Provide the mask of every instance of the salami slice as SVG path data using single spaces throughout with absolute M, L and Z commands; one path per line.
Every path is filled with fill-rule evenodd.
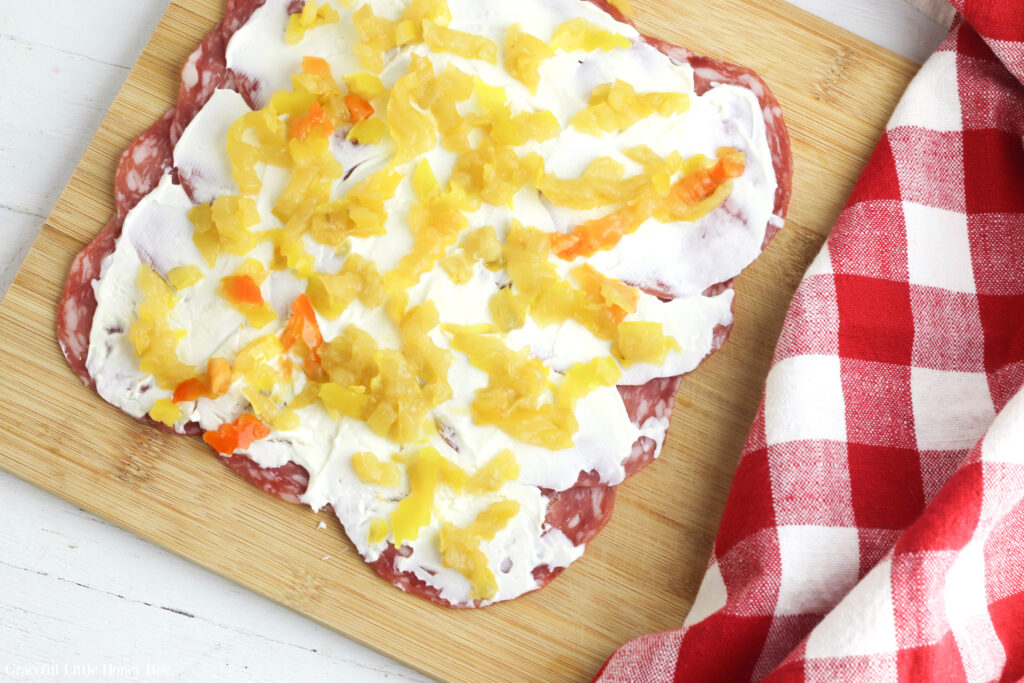
M 260 466 L 247 456 L 242 454 L 235 454 L 230 456 L 220 455 L 221 460 L 237 474 L 258 488 L 289 502 L 300 503 L 300 496 L 306 491 L 309 481 L 309 472 L 300 465 L 290 462 L 281 467 L 273 468 L 265 468 Z
M 777 185 L 773 218 L 766 227 L 762 249 L 766 248 L 780 228 L 787 211 L 792 190 L 793 164 L 790 140 L 780 104 L 761 77 L 750 69 L 696 54 L 687 49 L 650 36 L 643 36 L 646 41 L 678 64 L 688 64 L 694 69 L 694 89 L 699 96 L 719 84 L 731 84 L 747 88 L 758 98 L 765 122 Z M 632 422 L 639 425 L 651 416 L 668 417 L 671 413 L 680 377 L 653 380 L 644 385 L 633 387 L 619 387 Z M 656 458 L 659 444 L 647 436 L 641 436 L 634 445 L 631 454 L 625 462 L 627 477 L 637 472 Z M 588 0 L 618 20 L 633 25 L 632 21 L 606 0 Z M 711 353 L 723 346 L 731 330 L 731 325 L 720 325 L 715 327 Z M 710 287 L 704 292 L 704 296 L 714 296 L 732 287 L 732 280 Z M 596 473 L 584 473 L 577 484 L 584 485 L 596 482 Z M 663 298 L 670 298 L 664 291 L 646 290 Z
M 575 487 L 561 492 L 543 491 L 550 499 L 545 522 L 549 533 L 556 530 L 565 535 L 574 545 L 579 546 L 589 543 L 609 521 L 613 512 L 616 491 L 615 487 L 601 486 Z M 405 549 L 397 549 L 390 543 L 386 550 L 375 560 L 368 563 L 378 575 L 404 591 L 445 607 L 468 608 L 480 607 L 483 603 L 479 600 L 454 603 L 442 597 L 439 589 L 416 576 L 412 572 L 399 570 L 397 564 Z M 544 587 L 560 574 L 565 568 L 541 564 L 531 570 L 537 589 Z
M 72 370 L 90 387 L 94 383 L 86 368 L 89 336 L 96 307 L 96 301 L 91 282 L 100 276 L 103 259 L 113 251 L 126 215 L 140 200 L 154 189 L 161 178 L 172 169 L 174 145 L 181 133 L 217 87 L 232 86 L 233 80 L 226 68 L 224 48 L 229 37 L 249 20 L 252 14 L 266 0 L 228 0 L 224 20 L 202 42 L 183 67 L 177 104 L 147 130 L 132 141 L 121 155 L 115 176 L 114 187 L 116 214 L 103 229 L 74 259 L 65 286 L 57 322 L 57 337 Z
M 59 309 L 57 324 L 57 338 L 72 370 L 89 386 L 95 385 L 86 368 L 89 339 L 96 303 L 92 282 L 100 276 L 103 259 L 113 251 L 126 215 L 145 196 L 151 192 L 166 173 L 172 170 L 174 145 L 183 130 L 218 87 L 234 87 L 233 75 L 228 73 L 224 57 L 224 49 L 231 36 L 248 21 L 254 11 L 264 4 L 265 0 L 228 0 L 224 19 L 204 39 L 183 67 L 177 104 L 148 129 L 132 141 L 120 157 L 114 180 L 115 214 L 103 229 L 76 255 L 69 272 Z M 294 0 L 295 11 L 300 11 L 305 0 Z
M 255 105 L 247 90 L 239 87 L 237 76 L 227 66 L 225 53 L 227 45 L 233 35 L 246 24 L 256 10 L 265 4 L 265 0 L 227 0 L 224 18 L 201 42 L 199 46 L 187 59 L 181 71 L 178 100 L 174 120 L 169 134 L 172 144 L 176 143 L 184 130 L 219 87 L 238 90 L 251 106 Z M 294 11 L 301 11 L 305 0 L 293 0 Z
M 115 196 L 118 219 L 123 220 L 124 216 L 144 197 L 156 187 L 161 177 L 167 173 L 173 165 L 173 144 L 170 138 L 170 133 L 177 109 L 170 110 L 152 126 L 134 140 L 121 155 L 115 177 Z
M 182 68 L 177 107 L 170 133 L 171 142 L 175 144 L 189 123 L 206 103 L 215 90 L 222 87 L 230 87 L 233 83 L 227 69 L 225 58 L 226 39 L 223 31 L 215 29 L 204 38 L 200 45 L 189 57 Z
M 264 84 L 259 80 L 251 75 L 243 73 L 230 72 L 234 80 L 234 85 L 225 87 L 231 87 L 239 92 L 250 106 L 255 109 L 263 105 L 264 88 Z M 300 13 L 305 5 L 305 0 L 290 0 L 287 10 L 290 15 Z M 253 6 L 252 12 L 256 7 L 264 5 L 265 0 L 237 0 L 241 2 L 247 2 Z M 225 30 L 230 25 L 225 22 Z
M 99 276 L 103 258 L 112 251 L 121 227 L 121 220 L 115 216 L 107 224 L 86 247 L 77 254 L 71 265 L 57 317 L 57 338 L 69 365 L 75 374 L 88 386 L 93 386 L 94 382 L 86 367 L 90 335 L 96 301 L 91 283 Z
M 660 421 L 665 427 L 657 438 L 650 436 L 641 436 L 634 445 L 631 453 L 625 463 L 627 477 L 637 472 L 654 459 L 663 442 L 669 419 L 673 409 L 675 395 L 682 377 L 677 376 L 652 380 L 646 384 L 638 386 L 620 386 L 619 391 L 622 397 L 631 421 L 642 427 L 652 420 Z
M 791 145 L 781 106 L 762 78 L 751 69 L 697 54 L 685 48 L 655 37 L 643 35 L 643 39 L 678 64 L 689 64 L 694 70 L 694 89 L 699 96 L 716 85 L 725 84 L 737 85 L 749 89 L 759 100 L 764 118 L 777 182 L 774 213 L 780 219 L 785 217 L 792 189 L 793 167 Z M 634 22 L 606 0 L 587 0 L 623 23 L 635 26 Z M 765 246 L 781 225 L 773 222 L 769 227 L 765 240 Z
M 147 194 L 156 186 L 162 176 L 171 168 L 173 147 L 169 141 L 169 133 L 175 110 L 171 109 L 160 119 L 131 143 L 121 155 L 115 177 L 115 195 L 116 213 L 99 233 L 78 253 L 73 261 L 66 281 L 57 319 L 57 338 L 72 370 L 89 386 L 95 385 L 86 368 L 90 333 L 97 304 L 92 283 L 100 274 L 103 260 L 114 250 L 126 214 Z
M 97 304 L 92 284 L 100 275 L 104 259 L 113 251 L 127 214 L 169 171 L 178 183 L 173 163 L 173 148 L 184 130 L 219 87 L 238 91 L 250 106 L 256 106 L 262 84 L 250 76 L 236 75 L 227 65 L 225 53 L 229 40 L 267 0 L 227 0 L 224 19 L 201 43 L 182 68 L 177 105 L 129 145 L 121 157 L 115 179 L 116 214 L 98 235 L 77 255 L 71 267 L 58 314 L 57 335 L 71 368 L 87 385 L 95 385 L 86 367 L 91 327 Z M 700 95 L 718 84 L 735 84 L 749 89 L 757 96 L 764 118 L 777 184 L 774 200 L 774 215 L 765 232 L 763 249 L 781 225 L 791 193 L 792 161 L 789 140 L 778 102 L 761 79 L 752 70 L 696 55 L 686 49 L 646 36 L 644 40 L 676 62 L 693 66 L 695 90 Z M 572 488 L 559 492 L 543 490 L 549 501 L 544 523 L 549 533 L 560 532 L 575 546 L 585 545 L 605 526 L 613 510 L 615 489 L 602 482 L 595 472 L 584 472 Z M 655 459 L 663 441 L 680 376 L 654 379 L 640 385 L 618 387 L 630 421 L 643 431 L 622 463 L 628 477 Z M 300 465 L 291 462 L 282 467 L 264 468 L 243 454 L 220 456 L 228 467 L 260 489 L 291 502 L 298 502 L 310 483 L 310 474 Z M 479 607 L 480 601 L 453 603 L 441 597 L 440 590 L 409 572 L 398 569 L 402 552 L 391 545 L 370 565 L 382 577 L 407 591 L 442 605 L 457 607 Z M 537 588 L 547 584 L 565 568 L 541 564 L 530 570 Z M 732 324 L 715 326 L 711 353 L 722 345 Z M 605 0 L 588 0 L 621 21 L 632 23 Z M 709 287 L 704 296 L 714 296 L 731 288 L 731 280 Z M 305 0 L 291 0 L 287 7 L 289 13 L 301 12 Z M 198 433 L 197 423 L 186 424 L 185 433 Z M 162 429 L 168 429 L 145 417 L 145 422 Z M 669 299 L 666 293 L 651 292 Z M 728 201 L 722 208 L 731 211 Z
M 622 460 L 626 478 L 635 474 L 656 459 L 665 438 L 674 402 L 674 398 L 682 376 L 654 379 L 642 385 L 617 387 L 631 422 L 646 432 L 633 443 L 630 453 Z M 581 473 L 575 487 L 604 486 L 600 476 L 595 470 Z

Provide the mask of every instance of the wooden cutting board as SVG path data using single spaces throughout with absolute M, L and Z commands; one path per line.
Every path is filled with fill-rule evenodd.
M 641 634 L 680 626 L 697 591 L 734 470 L 758 403 L 785 309 L 801 275 L 821 245 L 916 65 L 778 0 L 635 0 L 636 18 L 642 30 L 710 55 L 753 67 L 765 77 L 783 104 L 793 139 L 797 170 L 789 221 L 763 256 L 737 280 L 736 326 L 727 345 L 682 382 L 667 444 L 660 460 L 621 487 L 615 517 L 582 558 L 546 590 L 480 611 L 448 611 L 406 595 L 379 580 L 360 560 L 332 518 L 322 532 L 313 513 L 265 495 L 230 473 L 199 441 L 168 436 L 128 418 L 83 387 L 66 366 L 55 339 L 55 312 L 70 261 L 112 214 L 112 179 L 120 151 L 174 102 L 180 65 L 218 19 L 223 0 L 173 0 L 55 207 L 0 309 L 0 467 L 159 545 L 419 670 L 444 680 L 500 679 L 579 680 L 591 677 L 618 645 Z

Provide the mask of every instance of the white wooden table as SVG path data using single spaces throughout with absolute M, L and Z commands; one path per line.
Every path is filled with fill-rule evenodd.
M 0 471 L 0 679 L 203 680 L 427 680 L 423 676 L 92 516 Z M 0 249 L 0 296 L 5 292 L 43 222 L 167 4 L 167 0 L 0 0 Z M 790 0 L 797 5 L 914 60 L 922 61 L 945 34 L 945 27 L 901 0 Z

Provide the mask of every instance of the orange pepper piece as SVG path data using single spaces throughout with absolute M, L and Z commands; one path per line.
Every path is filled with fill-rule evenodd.
M 345 98 L 346 105 L 350 114 L 351 121 L 354 123 L 367 119 L 375 113 L 373 106 L 363 98 L 353 94 L 349 94 Z
M 319 128 L 324 137 L 330 136 L 335 130 L 332 122 L 318 101 L 314 100 L 307 113 L 292 120 L 289 133 L 292 138 L 300 140 L 304 140 L 312 133 L 315 128 Z
M 672 187 L 672 198 L 686 205 L 692 205 L 713 192 L 716 186 L 708 171 L 703 169 L 681 179 Z
M 207 374 L 209 378 L 209 390 L 211 398 L 216 398 L 225 394 L 228 390 L 231 384 L 231 368 L 227 360 L 219 357 L 209 358 L 207 369 Z
M 323 344 L 323 339 L 316 318 L 314 310 L 306 295 L 302 293 L 293 303 L 290 317 L 281 335 L 281 341 L 283 349 L 288 352 L 300 339 L 310 351 L 304 363 L 304 368 L 307 375 L 315 379 L 320 377 L 320 361 L 317 350 Z
M 207 388 L 199 378 L 191 378 L 180 383 L 175 389 L 172 398 L 173 402 L 178 403 L 188 401 L 194 401 L 207 394 Z
M 316 319 L 314 310 L 306 295 L 302 294 L 295 299 L 291 308 L 291 314 L 281 336 L 282 345 L 285 351 L 289 351 L 299 340 L 303 341 L 310 350 L 318 348 L 323 341 Z
M 723 155 L 710 169 L 701 169 L 690 175 L 683 178 L 673 186 L 671 195 L 673 199 L 690 206 L 708 197 L 721 185 L 732 178 L 739 177 L 745 171 L 745 165 L 742 156 L 734 154 Z
M 301 66 L 302 70 L 307 74 L 323 76 L 329 78 L 332 76 L 330 67 L 328 62 L 322 58 L 307 56 L 302 59 Z
M 720 158 L 711 172 L 712 179 L 721 184 L 727 180 L 741 176 L 745 170 L 745 163 L 742 155 L 730 154 Z
M 195 401 L 201 397 L 217 398 L 225 394 L 230 387 L 231 381 L 231 367 L 225 358 L 215 357 L 208 360 L 206 376 L 193 378 L 183 381 L 176 387 L 171 400 L 176 403 L 188 401 Z
M 319 381 L 322 375 L 322 371 L 321 362 L 317 351 L 312 349 L 304 362 L 304 371 L 309 378 Z
M 650 213 L 640 204 L 628 204 L 618 210 L 603 217 L 576 226 L 571 234 L 553 233 L 550 239 L 553 252 L 562 259 L 571 260 L 579 256 L 589 256 L 600 250 L 613 248 L 624 235 L 634 231 Z
M 549 238 L 552 252 L 564 260 L 571 260 L 579 256 L 590 256 L 600 250 L 611 249 L 627 234 L 634 232 L 653 212 L 652 199 L 648 197 L 628 204 L 608 215 L 576 226 L 571 233 L 553 233 Z M 696 171 L 682 178 L 672 186 L 666 202 L 691 206 L 712 195 L 720 185 L 733 178 L 739 177 L 746 170 L 743 155 L 735 152 L 722 155 L 713 166 Z
M 237 304 L 252 304 L 258 306 L 264 305 L 264 301 L 259 287 L 252 277 L 247 275 L 223 277 L 221 281 L 225 297 L 231 302 Z
M 550 234 L 549 240 L 552 250 L 555 254 L 561 256 L 570 252 L 579 244 L 581 238 L 573 233 L 564 233 L 557 232 Z
M 270 428 L 253 415 L 247 413 L 242 415 L 234 422 L 221 425 L 216 431 L 208 431 L 204 433 L 203 439 L 219 453 L 226 455 L 230 455 L 239 449 L 248 448 L 254 441 L 264 438 L 270 434 Z

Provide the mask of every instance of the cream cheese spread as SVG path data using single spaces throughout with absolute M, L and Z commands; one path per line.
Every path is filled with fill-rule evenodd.
M 733 278 L 758 255 L 772 214 L 776 182 L 760 106 L 751 91 L 723 84 L 697 97 L 691 72 L 643 42 L 635 30 L 581 0 L 448 0 L 451 29 L 487 38 L 501 48 L 514 24 L 545 42 L 567 21 L 584 18 L 592 29 L 626 38 L 624 45 L 610 49 L 555 50 L 540 66 L 536 93 L 498 63 L 433 50 L 419 40 L 386 50 L 379 75 L 383 89 L 393 90 L 417 58 L 427 59 L 437 75 L 451 66 L 489 85 L 504 88 L 510 113 L 552 112 L 560 133 L 514 147 L 520 158 L 539 154 L 546 172 L 564 179 L 579 178 L 593 162 L 608 157 L 622 166 L 626 178 L 645 172 L 630 150 L 644 144 L 662 158 L 715 157 L 723 147 L 740 151 L 746 163 L 721 206 L 691 221 L 665 221 L 650 215 L 613 247 L 566 260 L 550 254 L 547 261 L 561 279 L 573 283 L 574 270 L 585 264 L 604 277 L 636 287 L 635 305 L 622 320 L 656 323 L 672 345 L 660 362 L 616 363 L 623 385 L 691 372 L 711 350 L 716 329 L 732 324 L 732 289 L 706 296 L 707 288 Z M 237 451 L 266 468 L 293 462 L 307 469 L 311 479 L 302 500 L 316 510 L 330 504 L 362 556 L 373 562 L 396 538 L 373 533 L 374 520 L 388 520 L 411 494 L 412 476 L 406 471 L 396 487 L 368 481 L 352 465 L 361 452 L 407 467 L 416 452 L 428 447 L 471 476 L 505 452 L 514 454 L 519 474 L 490 491 L 471 493 L 441 484 L 433 493 L 428 522 L 405 542 L 396 566 L 429 584 L 452 604 L 485 603 L 513 598 L 536 587 L 534 567 L 564 568 L 584 551 L 544 521 L 551 493 L 571 488 L 581 472 L 594 472 L 610 486 L 625 479 L 624 461 L 639 437 L 648 435 L 660 447 L 668 421 L 653 417 L 639 427 L 631 422 L 615 384 L 596 386 L 577 399 L 572 412 L 578 424 L 567 447 L 553 449 L 519 439 L 497 424 L 482 424 L 475 418 L 474 401 L 493 379 L 469 355 L 454 348 L 450 324 L 480 330 L 494 323 L 490 301 L 511 282 L 508 271 L 475 261 L 461 283 L 436 264 L 407 289 L 407 308 L 433 303 L 441 323 L 426 335 L 436 347 L 451 354 L 446 379 L 452 395 L 429 411 L 435 426 L 414 444 L 398 444 L 374 431 L 362 420 L 336 415 L 319 400 L 295 410 L 298 419 L 289 425 L 270 425 L 268 435 Z M 174 163 L 189 192 L 169 175 L 127 215 L 121 236 L 94 284 L 98 304 L 91 332 L 87 366 L 102 397 L 135 417 L 144 417 L 175 393 L 143 369 L 129 334 L 145 296 L 138 285 L 140 268 L 147 267 L 166 280 L 175 268 L 197 268 L 202 278 L 178 291 L 166 323 L 183 333 L 175 351 L 180 362 L 202 373 L 211 357 L 232 360 L 251 343 L 285 329 L 293 302 L 307 290 L 308 273 L 277 267 L 272 231 L 284 228 L 273 208 L 290 181 L 287 169 L 259 162 L 260 191 L 252 196 L 259 218 L 248 230 L 262 238 L 243 256 L 222 251 L 211 265 L 194 242 L 193 206 L 240 193 L 224 143 L 234 122 L 251 110 L 240 94 L 218 89 L 183 133 L 174 150 Z M 256 84 L 257 106 L 268 105 L 272 93 L 289 89 L 306 56 L 326 59 L 335 78 L 368 71 L 352 49 L 361 41 L 351 16 L 368 5 L 377 17 L 400 21 L 408 0 L 330 1 L 339 19 L 310 29 L 295 46 L 285 42 L 288 0 L 268 0 L 227 44 L 227 66 Z M 418 199 L 413 178 L 425 158 L 442 189 L 447 186 L 458 158 L 440 141 L 412 160 L 395 164 L 395 144 L 387 135 L 377 144 L 355 144 L 341 127 L 331 137 L 330 150 L 344 172 L 329 188 L 335 200 L 389 165 L 402 178 L 386 206 L 385 234 L 348 238 L 343 249 L 319 243 L 308 231 L 300 239 L 316 273 L 338 273 L 352 254 L 367 258 L 381 274 L 394 269 L 417 244 L 408 219 Z M 615 345 L 573 319 L 540 322 L 530 314 L 516 327 L 498 336 L 509 350 L 539 360 L 549 372 L 547 400 L 555 401 L 568 371 L 579 364 L 615 357 Z M 608 213 L 610 209 L 561 207 L 528 183 L 505 206 L 482 202 L 466 215 L 466 232 L 489 225 L 502 242 L 516 223 L 547 233 L 564 233 Z M 621 81 L 640 93 L 666 92 L 690 95 L 687 111 L 643 117 L 623 129 L 596 136 L 573 127 L 574 117 L 587 108 L 596 87 Z M 448 564 L 437 540 L 446 524 L 465 529 L 494 503 L 518 503 L 518 511 L 476 545 L 494 576 L 495 590 L 482 597 L 469 576 Z M 177 431 L 194 422 L 210 432 L 252 410 L 248 378 L 236 372 L 225 394 L 178 402 Z M 355 301 L 333 320 L 318 312 L 316 323 L 326 343 L 353 326 L 368 333 L 381 349 L 402 350 L 401 332 L 383 307 Z M 220 283 L 253 259 L 268 273 L 259 290 L 275 318 L 259 329 L 219 293 Z M 291 386 L 270 396 L 285 407 L 309 382 L 286 352 L 265 364 L 291 380 Z M 473 98 L 458 104 L 463 115 L 473 110 Z M 379 106 L 374 115 L 386 122 L 389 110 Z

